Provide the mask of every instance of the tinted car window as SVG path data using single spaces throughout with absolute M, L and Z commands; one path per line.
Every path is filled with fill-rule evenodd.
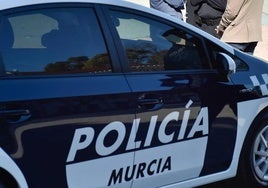
M 0 51 L 7 74 L 18 74 L 22 75 L 35 74 L 60 74 L 86 72 L 96 73 L 111 72 L 112 68 L 107 50 L 97 19 L 93 10 L 89 8 L 65 8 L 63 9 L 46 9 L 35 11 L 31 11 L 26 14 L 19 14 L 8 16 L 2 20 L 0 31 L 0 35 L 5 37 L 0 38 L 1 42 Z
M 224 49 L 214 43 L 213 43 L 210 41 L 206 40 L 206 46 L 210 55 L 210 59 L 213 68 L 217 69 L 218 65 L 219 67 L 219 62 L 217 62 L 217 58 L 216 58 L 218 53 L 221 52 L 222 52 L 229 55 L 234 61 L 236 65 L 236 71 L 248 71 L 249 69 L 249 68 L 246 62 L 245 62 L 241 59 L 236 56 L 231 54 Z
M 135 14 L 113 11 L 112 10 L 111 16 L 122 43 L 128 59 L 131 71 L 151 71 L 174 70 L 183 70 L 190 69 L 199 70 L 208 68 L 207 63 L 202 46 L 201 40 L 186 32 L 163 23 L 144 17 Z

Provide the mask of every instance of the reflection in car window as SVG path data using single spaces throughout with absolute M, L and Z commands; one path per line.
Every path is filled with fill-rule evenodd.
M 162 23 L 158 22 L 154 20 L 133 14 L 115 11 L 111 11 L 110 13 L 126 53 L 131 71 L 135 72 L 144 71 L 152 71 L 175 70 L 185 70 L 191 69 L 198 70 L 207 68 L 205 57 L 201 43 L 201 41 L 195 37 L 183 31 Z
M 98 73 L 111 72 L 112 68 L 109 56 L 95 15 L 93 10 L 89 8 L 64 8 L 59 9 L 45 9 L 36 11 L 32 11 L 22 14 L 12 15 L 3 19 L 0 26 L 0 52 L 7 74 L 27 75 L 40 74 L 55 74 L 78 73 Z

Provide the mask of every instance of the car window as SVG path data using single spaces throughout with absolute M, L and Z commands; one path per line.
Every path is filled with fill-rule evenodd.
M 216 58 L 218 53 L 221 52 L 226 54 L 230 56 L 234 61 L 236 65 L 236 71 L 248 71 L 249 69 L 249 67 L 246 62 L 245 62 L 241 59 L 234 55 L 233 55 L 221 47 L 214 43 L 210 41 L 206 40 L 205 39 L 206 46 L 210 54 L 210 58 L 212 66 L 216 70 L 219 63 L 218 61 L 217 63 L 217 58 Z
M 195 70 L 206 69 L 209 67 L 208 62 L 204 53 L 201 40 L 191 34 L 179 29 L 152 19 L 141 16 L 135 14 L 116 11 L 111 11 L 110 14 L 119 36 L 128 59 L 130 70 L 134 72 L 147 71 L 179 70 L 187 70 L 191 69 Z
M 16 14 L 3 18 L 0 27 L 0 54 L 7 74 L 15 74 L 24 75 L 80 73 L 98 73 L 111 72 L 112 68 L 108 52 L 96 17 L 93 9 L 87 8 L 61 8 L 59 9 L 46 9 L 31 11 L 24 13 Z

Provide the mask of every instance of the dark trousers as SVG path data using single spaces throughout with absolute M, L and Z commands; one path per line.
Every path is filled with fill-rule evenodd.
M 253 54 L 253 53 L 255 49 L 255 46 L 256 48 L 258 42 L 252 42 L 248 43 L 227 43 L 234 47 L 244 52 L 251 54 Z

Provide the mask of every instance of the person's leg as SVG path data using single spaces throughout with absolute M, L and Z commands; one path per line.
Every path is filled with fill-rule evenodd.
M 253 54 L 254 51 L 256 47 L 258 42 L 250 42 L 252 43 L 248 43 L 248 44 L 244 51 L 245 52 L 252 54 Z
M 248 43 L 227 43 L 229 44 L 233 47 L 239 50 L 244 51 L 246 48 Z
M 253 54 L 254 51 L 256 46 L 257 46 L 257 42 L 252 42 L 248 43 L 227 43 L 229 44 L 235 48 L 236 48 L 244 52 L 251 54 Z

